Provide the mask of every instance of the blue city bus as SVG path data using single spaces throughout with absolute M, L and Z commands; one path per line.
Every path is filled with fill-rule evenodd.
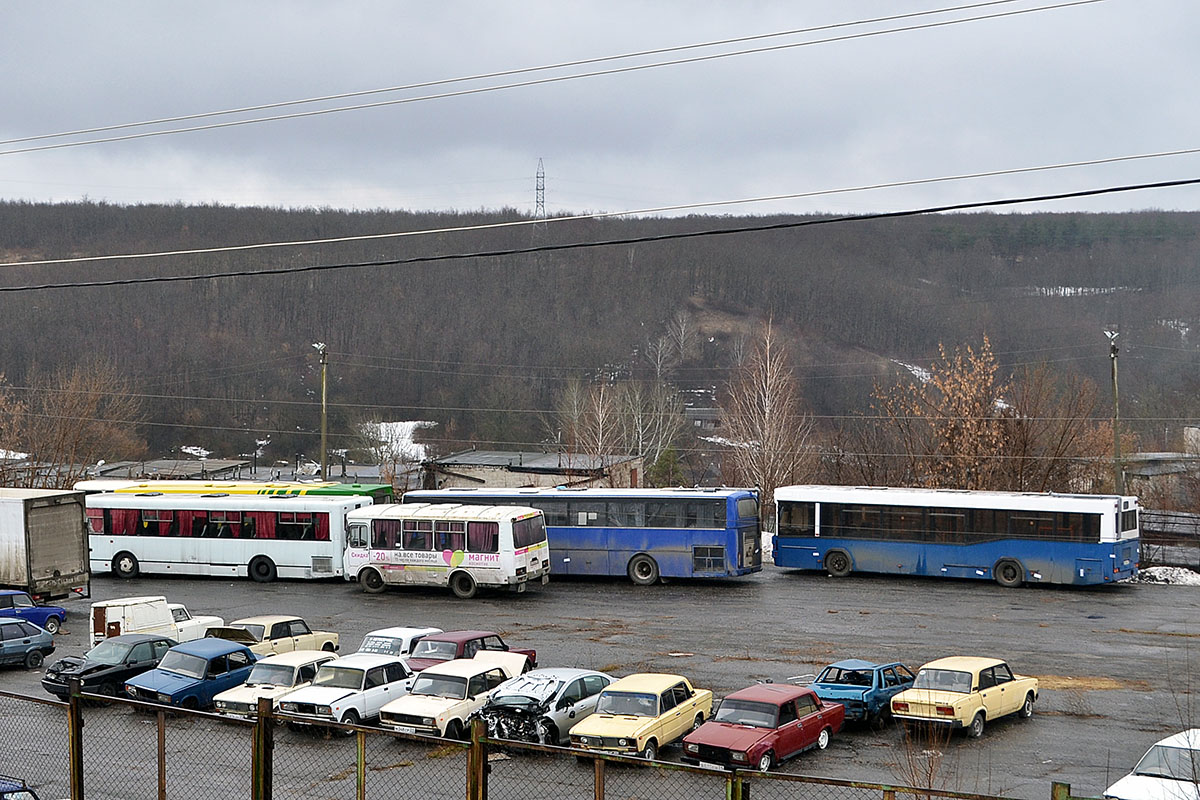
M 761 537 L 756 492 L 744 489 L 597 489 L 533 488 L 521 489 L 467 488 L 411 491 L 404 495 L 403 502 L 450 502 L 477 505 L 516 505 L 541 509 L 546 519 L 552 575 L 626 575 L 637 585 L 651 585 L 665 578 L 725 578 L 762 571 Z
M 837 486 L 790 486 L 776 489 L 777 525 L 772 548 L 776 566 L 822 571 L 839 578 L 854 572 L 994 580 L 1003 587 L 1015 587 L 1027 583 L 1090 585 L 1116 582 L 1137 575 L 1139 554 L 1139 510 L 1136 496 L 997 492 Z

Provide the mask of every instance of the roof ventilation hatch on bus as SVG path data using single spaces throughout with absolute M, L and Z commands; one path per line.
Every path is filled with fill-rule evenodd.
M 204 497 L 227 497 L 230 495 L 227 493 L 207 493 L 200 496 Z
M 145 496 L 149 497 L 154 496 L 162 496 L 163 492 L 141 492 L 136 496 Z

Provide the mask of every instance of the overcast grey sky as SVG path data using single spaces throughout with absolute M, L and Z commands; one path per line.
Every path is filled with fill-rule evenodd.
M 37 152 L 0 155 L 0 198 L 45 201 L 173 202 L 357 208 L 534 210 L 536 167 L 544 159 L 549 214 L 630 210 L 808 192 L 1200 147 L 1200 3 L 1195 0 L 1105 0 L 1093 4 L 638 71 L 298 119 Z M 529 67 L 964 5 L 966 0 L 780 0 L 646 2 L 525 0 L 521 2 L 207 2 L 195 4 L 113 1 L 101 3 L 8 2 L 0 19 L 0 140 Z M 712 214 L 889 210 L 1200 176 L 1200 154 L 1107 165 L 705 209 Z M 1031 9 L 1054 3 L 1021 1 L 958 12 L 502 79 L 327 103 L 327 107 L 557 75 Z M 1200 189 L 1189 187 L 1018 207 L 1022 210 L 1200 209 Z M 5 151 L 64 140 L 0 145 Z

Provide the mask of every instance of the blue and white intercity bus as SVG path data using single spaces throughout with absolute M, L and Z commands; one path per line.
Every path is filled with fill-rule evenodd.
M 1015 587 L 1027 582 L 1078 585 L 1113 583 L 1137 575 L 1139 554 L 1139 510 L 1136 496 L 998 492 L 814 485 L 777 488 L 777 527 L 772 546 L 776 566 L 823 571 L 838 578 L 854 572 L 994 580 L 1004 587 Z
M 412 490 L 404 495 L 403 502 L 528 506 L 542 511 L 546 520 L 552 575 L 627 575 L 635 584 L 651 585 L 665 578 L 724 578 L 744 575 L 762 570 L 761 540 L 757 494 L 747 489 L 668 488 L 664 489 L 573 489 L 561 488 Z

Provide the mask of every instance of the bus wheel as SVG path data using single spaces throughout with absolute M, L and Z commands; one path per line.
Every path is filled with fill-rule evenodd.
M 386 584 L 384 579 L 378 571 L 374 569 L 367 569 L 361 575 L 359 579 L 364 591 L 368 593 L 376 594 L 384 592 L 386 588 Z
M 848 576 L 851 571 L 851 559 L 846 551 L 834 550 L 827 553 L 824 560 L 824 566 L 827 573 L 834 577 L 840 578 Z
M 264 556 L 258 556 L 251 560 L 248 566 L 248 571 L 250 576 L 255 582 L 266 583 L 273 582 L 277 576 L 277 572 L 275 564 L 268 558 Z
M 657 583 L 660 577 L 659 569 L 655 560 L 646 554 L 639 554 L 630 560 L 627 570 L 628 576 L 632 582 L 638 585 L 651 585 Z
M 460 571 L 453 574 L 450 579 L 450 587 L 455 596 L 461 599 L 470 599 L 476 596 L 477 592 L 477 584 L 473 577 L 467 572 Z
M 139 566 L 137 558 L 132 554 L 128 552 L 121 552 L 116 555 L 112 561 L 113 572 L 119 577 L 125 579 L 131 579 L 136 577 L 139 573 Z
M 1017 561 L 1006 559 L 997 563 L 993 570 L 993 575 L 996 582 L 1001 586 L 1007 588 L 1014 588 L 1018 587 L 1023 583 L 1024 571 Z

